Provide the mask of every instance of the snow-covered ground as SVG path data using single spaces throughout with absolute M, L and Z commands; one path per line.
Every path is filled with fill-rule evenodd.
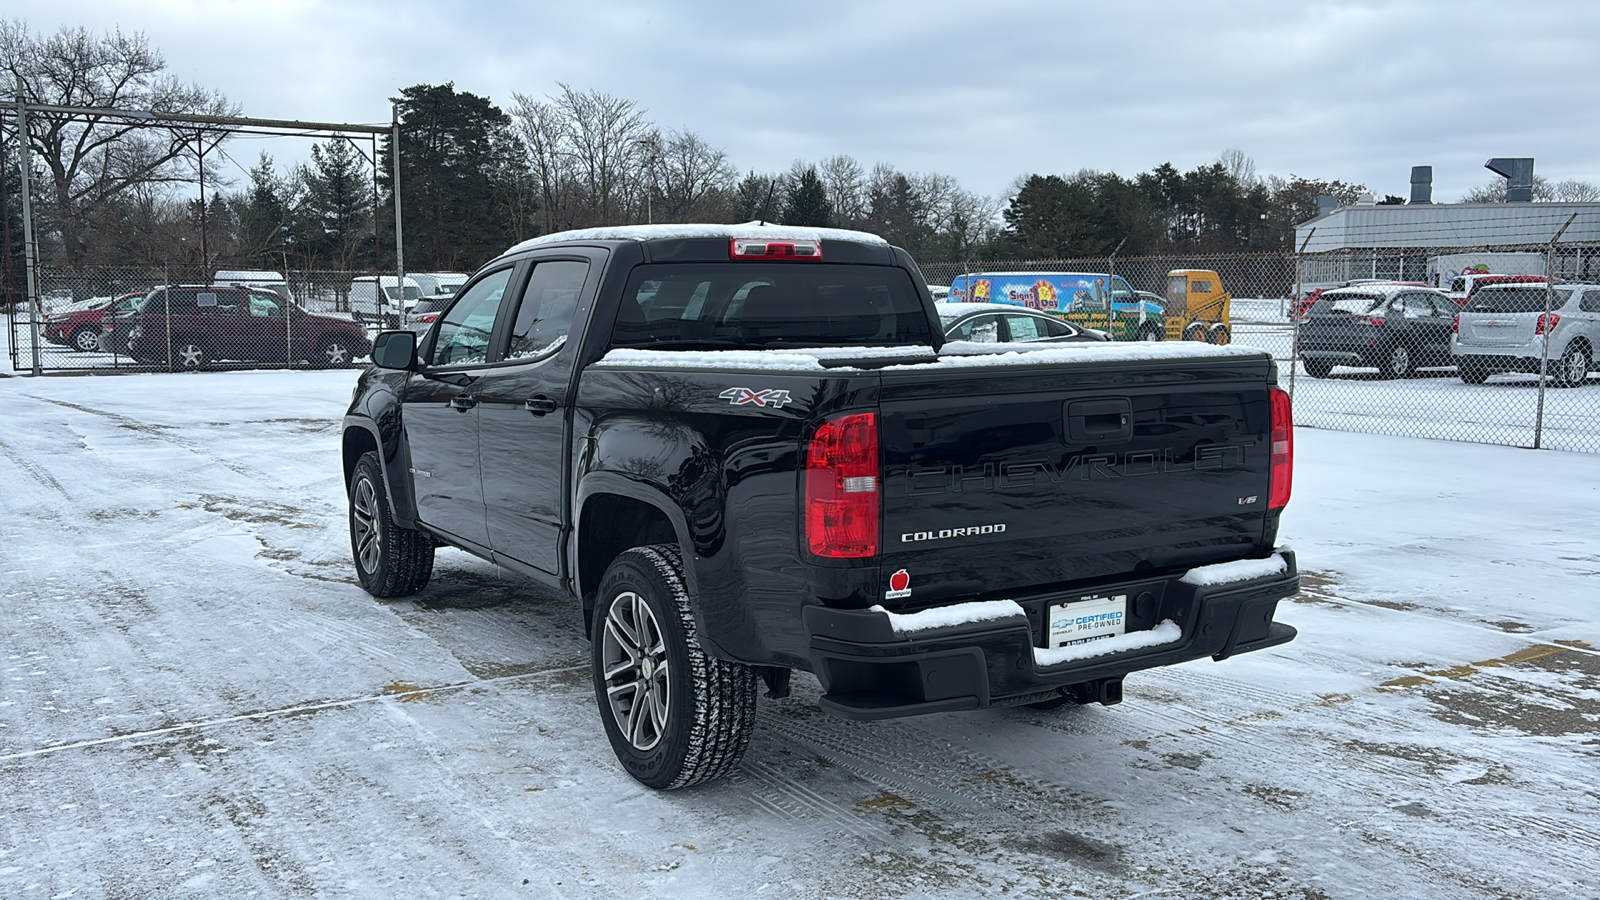
M 1295 494 L 1282 529 L 1306 573 L 1304 594 L 1278 611 L 1301 635 L 1279 649 L 1132 675 L 1120 707 L 991 710 L 869 724 L 838 721 L 817 710 L 815 680 L 799 676 L 792 700 L 762 700 L 758 734 L 738 775 L 717 786 L 665 794 L 641 788 L 616 766 L 596 715 L 576 606 L 456 551 L 441 551 L 435 581 L 415 599 L 379 603 L 353 583 L 338 466 L 338 422 L 355 376 L 348 372 L 247 372 L 0 380 L 0 885 L 0 897 L 333 896 L 392 897 L 960 897 L 1589 898 L 1600 895 L 1600 538 L 1600 456 L 1301 429 Z

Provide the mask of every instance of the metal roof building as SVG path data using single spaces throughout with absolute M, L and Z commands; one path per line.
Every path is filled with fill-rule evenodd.
M 1296 226 L 1295 246 L 1309 253 L 1364 249 L 1431 249 L 1462 248 L 1483 249 L 1547 245 L 1571 219 L 1560 243 L 1600 243 L 1600 203 L 1586 202 L 1368 205 L 1344 206 Z
M 1521 202 L 1517 203 L 1354 205 L 1335 208 L 1296 227 L 1295 249 L 1303 249 L 1300 265 L 1302 283 L 1312 287 L 1327 287 L 1357 278 L 1382 278 L 1435 283 L 1438 267 L 1429 261 L 1464 252 L 1521 251 L 1545 252 L 1557 235 L 1561 236 L 1548 262 L 1557 276 L 1568 280 L 1600 281 L 1600 202 Z

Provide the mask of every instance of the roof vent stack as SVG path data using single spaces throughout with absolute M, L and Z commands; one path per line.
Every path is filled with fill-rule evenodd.
M 1432 172 L 1432 166 L 1412 166 L 1410 180 L 1411 189 L 1410 204 L 1431 204 Z
M 1534 158 L 1492 158 L 1486 162 L 1485 167 L 1507 179 L 1505 202 L 1532 202 Z

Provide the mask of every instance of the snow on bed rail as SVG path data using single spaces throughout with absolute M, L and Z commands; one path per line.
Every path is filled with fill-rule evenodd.
M 1035 665 L 1045 667 L 1129 650 L 1144 649 L 1175 643 L 1182 638 L 1182 630 L 1173 620 L 1167 619 L 1148 630 L 1132 632 L 1079 644 L 1049 649 L 1036 647 L 1032 648 Z
M 1207 586 L 1225 584 L 1284 574 L 1288 568 L 1285 558 L 1279 552 L 1275 552 L 1267 559 L 1250 559 L 1221 563 L 1190 569 L 1180 580 L 1184 583 L 1199 586 Z
M 689 239 L 698 238 L 746 238 L 776 240 L 843 240 L 887 246 L 887 241 L 878 235 L 854 230 L 774 225 L 754 221 L 742 224 L 673 224 L 600 227 L 565 231 L 542 235 L 522 242 L 507 250 L 508 254 L 533 247 L 568 241 Z
M 933 348 L 925 346 L 790 348 L 759 350 L 664 351 L 644 349 L 612 349 L 596 365 L 609 367 L 696 368 L 807 372 L 824 370 L 823 361 L 862 359 L 882 360 L 903 357 L 908 361 L 894 364 L 893 370 L 953 370 L 990 366 L 1048 365 L 1236 357 L 1265 356 L 1267 351 L 1232 345 L 1218 346 L 1195 342 L 1146 342 L 1069 344 L 1025 349 L 1003 349 L 1003 345 L 968 342 L 951 342 L 944 345 L 936 360 L 928 361 Z
M 885 613 L 894 632 L 903 634 L 950 626 L 1015 617 L 1025 617 L 1024 611 L 1016 602 L 1009 600 L 967 602 L 934 608 L 908 614 L 893 613 L 880 605 L 871 606 L 871 611 Z

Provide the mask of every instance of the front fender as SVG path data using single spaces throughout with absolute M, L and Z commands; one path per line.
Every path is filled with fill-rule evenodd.
M 402 425 L 402 407 L 398 395 L 388 383 L 372 384 L 386 375 L 373 376 L 370 371 L 361 378 L 358 398 L 346 415 L 343 423 L 346 483 L 360 453 L 351 454 L 357 443 L 352 432 L 361 434 L 360 445 L 377 450 L 390 500 L 391 512 L 397 524 L 407 528 L 415 528 L 417 519 L 415 495 L 410 470 L 409 450 Z

